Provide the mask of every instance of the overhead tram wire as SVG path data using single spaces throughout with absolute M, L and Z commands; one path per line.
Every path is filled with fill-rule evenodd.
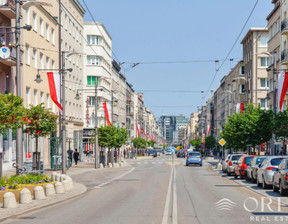
M 242 28 L 234 43 L 229 51 L 227 55 L 216 71 L 213 78 L 211 83 L 210 83 L 209 87 L 204 96 L 202 100 L 201 104 L 202 106 L 203 101 L 207 95 L 209 91 L 210 91 L 212 86 L 214 82 L 216 77 L 220 70 L 223 66 L 226 61 L 236 45 L 245 28 L 253 13 L 259 1 L 260 0 L 256 0 L 256 1 L 251 11 Z

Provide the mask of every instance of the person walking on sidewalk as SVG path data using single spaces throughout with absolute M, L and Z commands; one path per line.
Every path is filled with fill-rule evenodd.
M 76 167 L 79 159 L 79 153 L 76 148 L 75 151 L 73 155 L 75 163 Z
M 73 151 L 74 150 L 71 149 L 67 150 L 68 156 L 68 157 L 70 164 L 68 164 L 68 167 L 71 167 L 72 165 L 73 155 Z

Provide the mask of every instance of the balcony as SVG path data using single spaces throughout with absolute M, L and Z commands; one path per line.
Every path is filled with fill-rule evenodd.
M 288 65 L 288 49 L 284 49 L 281 53 L 281 64 L 284 65 Z
M 16 15 L 15 8 L 15 0 L 6 0 L 6 3 L 2 3 L 0 6 L 0 13 L 4 15 L 6 17 L 10 19 L 15 19 Z

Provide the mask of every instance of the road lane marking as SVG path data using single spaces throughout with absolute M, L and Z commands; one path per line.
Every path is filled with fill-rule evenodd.
M 174 165 L 173 168 L 174 173 L 173 184 L 173 205 L 172 209 L 173 207 L 172 220 L 172 224 L 177 224 L 178 222 L 177 204 L 177 198 L 176 183 L 176 170 Z
M 171 190 L 173 175 L 173 169 L 171 166 L 171 173 L 169 182 L 168 189 L 167 193 L 166 198 L 165 206 L 162 220 L 162 224 L 166 224 L 168 223 L 169 211 L 170 200 Z
M 111 183 L 116 180 L 120 178 L 125 176 L 133 171 L 134 171 L 135 168 L 133 168 L 131 169 L 125 173 L 110 180 L 94 187 L 94 189 L 102 188 L 104 186 Z

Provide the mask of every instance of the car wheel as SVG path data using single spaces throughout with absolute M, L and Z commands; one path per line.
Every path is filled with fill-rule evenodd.
M 237 179 L 238 177 L 235 172 L 234 174 L 234 178 Z
M 278 189 L 274 182 L 274 178 L 273 181 L 273 190 L 274 192 L 278 192 Z
M 187 166 L 188 166 L 187 162 L 186 165 Z
M 244 179 L 244 177 L 241 173 L 240 171 L 240 179 Z
M 257 180 L 257 186 L 260 187 L 263 185 L 260 183 L 258 177 Z
M 245 179 L 247 181 L 249 181 L 249 178 L 246 172 Z
M 262 178 L 263 182 L 262 180 L 263 183 L 262 184 L 263 189 L 267 189 L 269 186 L 266 184 L 264 176 Z
M 231 176 L 231 174 L 228 170 L 227 172 L 227 175 L 230 176 Z
M 202 167 L 202 164 L 199 165 Z
M 287 195 L 287 190 L 285 189 L 283 189 L 283 187 L 281 183 L 281 181 L 279 181 L 279 183 L 280 191 L 279 189 L 281 196 L 283 196 Z

